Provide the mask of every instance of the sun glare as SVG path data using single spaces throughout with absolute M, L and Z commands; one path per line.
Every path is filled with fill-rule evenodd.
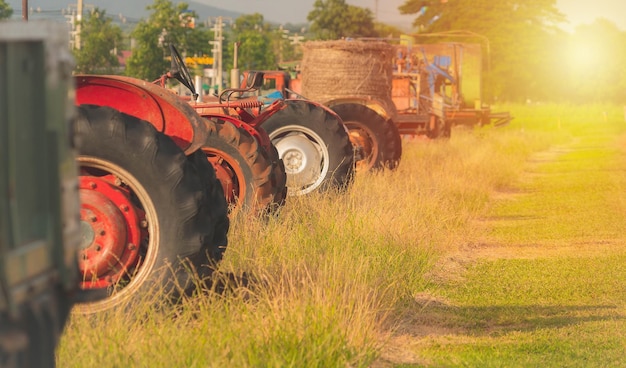
M 572 69 L 577 70 L 597 68 L 601 66 L 603 57 L 603 51 L 598 44 L 584 40 L 571 40 L 568 52 L 568 63 Z

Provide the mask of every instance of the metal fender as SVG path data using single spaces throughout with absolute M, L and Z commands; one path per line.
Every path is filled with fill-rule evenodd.
M 159 131 L 171 137 L 180 148 L 187 154 L 194 152 L 202 146 L 206 139 L 207 133 L 205 124 L 202 119 L 189 104 L 173 93 L 157 85 L 138 79 L 129 77 L 109 75 L 76 75 L 75 79 L 76 87 L 76 106 L 85 104 L 111 107 L 121 112 L 149 122 Z
M 214 124 L 214 121 L 211 119 L 219 119 L 230 122 L 238 128 L 242 128 L 246 130 L 263 148 L 270 152 L 271 146 L 271 142 L 267 133 L 260 127 L 255 127 L 249 124 L 230 115 L 213 113 L 205 112 L 207 113 L 199 113 L 205 120 L 207 124 Z

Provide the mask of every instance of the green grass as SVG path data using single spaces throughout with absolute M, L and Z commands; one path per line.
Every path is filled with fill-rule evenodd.
M 61 367 L 252 367 L 535 366 L 592 366 L 614 366 L 624 354 L 624 267 L 624 202 L 622 174 L 626 160 L 614 139 L 626 128 L 620 108 L 608 106 L 504 106 L 497 110 L 510 110 L 516 118 L 508 128 L 456 129 L 449 141 L 405 141 L 402 162 L 395 172 L 360 174 L 347 193 L 316 194 L 291 199 L 278 217 L 265 223 L 240 217 L 233 219 L 227 252 L 219 274 L 229 286 L 225 292 L 206 291 L 173 308 L 146 303 L 127 309 L 90 316 L 73 315 L 59 346 L 57 364 Z M 559 152 L 559 161 L 546 160 L 539 152 Z M 599 247 L 595 252 L 584 250 L 588 244 Z
M 582 119 L 587 113 L 578 109 L 579 114 L 559 127 L 572 135 L 568 141 L 559 142 L 546 152 L 529 156 L 524 173 L 517 184 L 507 189 L 512 195 L 492 202 L 482 219 L 485 234 L 465 251 L 481 253 L 463 266 L 462 277 L 449 280 L 435 292 L 445 303 L 423 310 L 419 320 L 434 320 L 443 334 L 424 338 L 417 350 L 421 360 L 417 365 L 483 367 L 618 367 L 626 365 L 626 289 L 623 285 L 626 281 L 626 230 L 624 182 L 625 161 L 623 138 L 625 123 L 614 111 L 610 118 Z

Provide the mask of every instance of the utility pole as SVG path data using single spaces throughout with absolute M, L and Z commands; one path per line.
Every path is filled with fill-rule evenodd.
M 83 0 L 77 0 L 77 5 L 76 26 L 75 47 L 75 48 L 79 50 L 81 49 L 81 25 L 83 10 Z
M 238 48 L 240 44 L 239 42 L 235 42 L 233 46 L 233 52 L 234 50 L 233 59 L 233 69 L 231 69 L 231 73 L 230 86 L 232 88 L 239 88 L 240 86 L 240 82 L 239 80 L 240 76 L 238 66 Z
M 375 17 L 375 21 L 378 22 L 378 0 L 375 0 L 375 8 L 374 13 Z
M 84 0 L 77 0 L 76 9 L 76 13 L 74 16 L 72 11 L 71 19 L 73 32 L 73 48 L 80 50 L 82 45 L 81 40 L 81 25 L 82 17 L 84 10 Z M 87 4 L 87 8 L 91 9 L 92 12 L 95 8 L 93 4 Z M 70 4 L 68 9 L 72 9 L 74 4 Z
M 213 30 L 214 30 L 214 41 L 208 42 L 213 46 L 212 50 L 213 56 L 213 72 L 214 84 L 217 85 L 217 91 L 219 94 L 222 90 L 223 84 L 223 44 L 224 36 L 223 38 L 224 17 L 218 16 L 215 23 Z
M 223 85 L 223 67 L 222 63 L 223 59 L 223 19 L 220 15 L 217 20 L 215 28 L 215 38 L 217 54 L 214 58 L 214 65 L 217 64 L 217 76 L 218 94 L 221 93 Z
M 299 36 L 298 33 L 295 33 L 294 36 L 289 36 L 290 44 L 293 45 L 298 45 L 302 43 L 300 42 L 304 40 L 304 36 Z
M 28 0 L 22 0 L 22 20 L 27 21 L 28 21 L 28 11 L 29 13 L 28 4 Z

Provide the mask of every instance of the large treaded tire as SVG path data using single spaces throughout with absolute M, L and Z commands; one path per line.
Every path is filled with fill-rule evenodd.
M 386 134 L 386 143 L 389 148 L 386 152 L 389 155 L 384 160 L 386 167 L 392 170 L 396 169 L 400 163 L 401 158 L 402 154 L 402 138 L 399 132 L 397 125 L 389 118 L 386 122 L 387 127 Z
M 287 178 L 284 164 L 275 146 L 271 144 L 269 155 L 272 162 L 273 168 L 274 177 L 276 181 L 276 185 L 277 189 L 283 188 L 281 190 L 277 190 L 275 195 L 274 202 L 278 208 L 282 207 L 286 203 L 286 199 L 288 195 Z
M 197 253 L 198 259 L 192 259 L 193 263 L 197 269 L 199 275 L 203 278 L 207 278 L 214 270 L 216 265 L 223 257 L 228 241 L 227 237 L 230 225 L 230 221 L 228 215 L 228 207 L 221 183 L 216 177 L 214 168 L 206 159 L 205 153 L 200 149 L 188 156 L 188 161 L 196 168 L 203 183 L 205 183 L 205 196 L 208 198 L 211 205 L 202 207 L 200 211 L 205 212 L 200 216 L 206 216 L 214 220 L 215 225 L 215 229 L 212 240 L 204 243 L 202 251 Z
M 231 215 L 239 211 L 244 210 L 256 215 L 275 212 L 284 202 L 284 198 L 281 199 L 281 195 L 285 190 L 285 181 L 278 177 L 281 173 L 280 169 L 263 147 L 248 131 L 222 119 L 215 118 L 211 120 L 215 123 L 215 130 L 210 130 L 202 149 L 208 159 L 213 165 L 226 191 L 224 195 L 229 203 Z
M 342 121 L 338 116 L 326 108 L 306 100 L 285 100 L 286 108 L 274 114 L 262 123 L 262 128 L 266 131 L 277 150 L 283 162 L 287 176 L 288 195 L 303 195 L 317 190 L 322 191 L 333 189 L 345 190 L 353 180 L 354 169 L 354 156 L 353 147 Z
M 145 222 L 141 226 L 143 235 L 139 248 L 141 260 L 128 272 L 129 276 L 115 287 L 115 291 L 102 299 L 77 305 L 76 310 L 86 313 L 96 312 L 138 300 L 147 292 L 162 291 L 167 293 L 190 292 L 195 284 L 191 278 L 190 269 L 200 270 L 212 266 L 221 256 L 226 245 L 227 218 L 224 198 L 215 196 L 217 183 L 213 174 L 194 164 L 170 138 L 159 132 L 149 123 L 107 107 L 84 105 L 79 107 L 74 128 L 78 153 L 78 164 L 81 170 L 81 177 L 105 178 L 113 176 L 121 192 L 128 193 L 135 207 L 145 214 Z M 86 292 L 102 293 L 101 288 Z M 130 228 L 139 224 L 126 223 Z
M 367 106 L 355 103 L 344 103 L 335 105 L 331 107 L 342 119 L 350 134 L 350 138 L 360 157 L 356 164 L 357 171 L 365 171 L 388 168 L 395 165 L 389 163 L 396 161 L 393 158 L 398 155 L 396 147 L 392 146 L 394 138 L 391 128 L 385 119 Z
M 433 139 L 446 139 L 451 137 L 451 121 L 443 121 L 438 117 L 431 117 L 435 120 L 434 125 L 435 125 L 433 129 L 428 129 L 426 134 L 428 138 Z

